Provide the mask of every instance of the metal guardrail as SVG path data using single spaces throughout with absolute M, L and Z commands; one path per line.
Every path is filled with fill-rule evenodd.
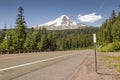
M 0 54 L 15 54 L 26 53 L 39 52 L 41 51 L 38 50 L 0 50 Z

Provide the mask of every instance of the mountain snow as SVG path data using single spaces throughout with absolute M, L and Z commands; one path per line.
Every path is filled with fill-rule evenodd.
M 76 22 L 71 19 L 66 15 L 63 15 L 61 16 L 56 19 L 52 21 L 50 21 L 44 24 L 41 24 L 34 28 L 40 29 L 39 28 L 45 27 L 49 30 L 58 30 L 71 29 L 75 29 L 83 27 L 87 26 L 86 25 L 79 23 Z

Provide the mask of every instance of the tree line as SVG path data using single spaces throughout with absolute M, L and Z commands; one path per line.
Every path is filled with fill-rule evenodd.
M 103 46 L 107 44 L 116 42 L 120 42 L 120 11 L 117 15 L 115 11 L 116 10 L 113 10 L 111 15 L 112 16 L 108 18 L 110 19 L 108 19 L 104 22 L 100 28 L 99 32 L 98 33 L 98 43 L 99 45 L 103 45 Z
M 17 16 L 15 29 L 5 29 L 1 31 L 0 32 L 0 50 L 6 50 L 6 42 L 5 35 L 7 34 L 11 37 L 8 37 L 8 50 L 22 50 L 20 49 L 28 50 L 32 50 L 47 51 L 64 50 L 78 49 L 83 48 L 89 48 L 93 46 L 93 39 L 92 34 L 98 32 L 99 28 L 95 27 L 90 27 L 82 28 L 74 30 L 58 30 L 54 31 L 50 30 L 46 30 L 46 28 L 35 29 L 33 28 L 28 29 L 25 20 L 25 16 L 24 18 L 23 13 L 24 9 L 21 7 L 19 7 L 18 12 L 19 12 Z

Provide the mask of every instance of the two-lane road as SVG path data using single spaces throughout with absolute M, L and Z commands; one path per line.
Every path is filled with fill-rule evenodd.
M 66 80 L 70 79 L 71 76 L 77 67 L 85 60 L 89 53 L 91 53 L 91 50 L 86 50 L 82 51 L 69 51 L 49 52 L 45 52 L 29 54 L 23 54 L 7 55 L 1 55 L 0 58 L 0 80 Z

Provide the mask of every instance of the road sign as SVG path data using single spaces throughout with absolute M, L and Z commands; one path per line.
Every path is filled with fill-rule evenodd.
M 93 42 L 96 43 L 96 34 L 93 34 Z

